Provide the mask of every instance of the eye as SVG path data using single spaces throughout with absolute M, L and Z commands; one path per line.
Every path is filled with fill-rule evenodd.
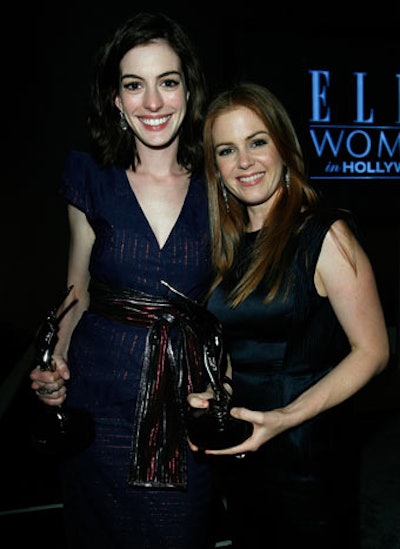
M 162 81 L 162 86 L 165 87 L 170 88 L 174 88 L 180 85 L 180 80 L 176 79 L 169 78 Z
M 135 91 L 141 88 L 141 83 L 138 81 L 130 81 L 128 82 L 124 82 L 123 87 L 125 89 L 131 91 Z
M 265 139 L 261 138 L 257 138 L 250 143 L 250 147 L 252 148 L 256 148 L 261 147 L 267 144 L 267 142 Z
M 231 154 L 235 151 L 234 150 L 232 147 L 225 147 L 218 150 L 217 151 L 217 156 L 223 157 Z

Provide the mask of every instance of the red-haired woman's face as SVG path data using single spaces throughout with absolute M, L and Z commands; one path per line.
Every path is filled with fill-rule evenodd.
M 283 162 L 264 122 L 250 109 L 246 107 L 236 107 L 231 110 L 225 111 L 215 119 L 213 126 L 212 134 L 216 163 L 223 181 L 229 191 L 254 212 L 258 212 L 263 220 L 282 187 Z

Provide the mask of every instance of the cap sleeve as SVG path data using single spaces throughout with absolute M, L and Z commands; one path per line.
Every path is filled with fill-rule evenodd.
M 89 154 L 77 151 L 70 151 L 67 155 L 64 162 L 59 190 L 59 194 L 71 204 L 77 207 L 91 217 L 93 213 L 93 195 L 92 197 L 93 182 L 96 181 L 95 173 L 99 169 Z

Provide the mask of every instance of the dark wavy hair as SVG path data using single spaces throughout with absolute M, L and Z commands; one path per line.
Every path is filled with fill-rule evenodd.
M 141 12 L 125 21 L 116 31 L 113 36 L 99 51 L 96 58 L 94 80 L 90 91 L 89 124 L 92 155 L 102 167 L 114 165 L 126 169 L 130 167 L 135 168 L 135 164 L 140 161 L 136 148 L 134 136 L 131 131 L 123 131 L 120 126 L 120 114 L 114 102 L 120 86 L 120 61 L 129 50 L 137 46 L 149 43 L 157 39 L 164 39 L 176 53 L 180 60 L 187 90 L 190 92 L 186 114 L 181 127 L 179 137 L 178 162 L 192 173 L 203 171 L 202 126 L 207 93 L 205 78 L 195 47 L 182 27 L 175 21 L 163 13 L 155 13 Z

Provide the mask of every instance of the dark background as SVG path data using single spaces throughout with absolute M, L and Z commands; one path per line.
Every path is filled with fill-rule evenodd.
M 32 395 L 27 374 L 32 363 L 25 352 L 41 320 L 64 292 L 68 250 L 68 231 L 65 205 L 56 194 L 63 160 L 69 148 L 86 149 L 88 141 L 86 122 L 89 88 L 95 51 L 125 18 L 143 9 L 164 11 L 182 23 L 197 45 L 208 79 L 210 95 L 239 79 L 251 79 L 266 85 L 282 100 L 294 121 L 308 159 L 311 175 L 314 167 L 309 139 L 310 97 L 309 69 L 331 70 L 334 80 L 335 118 L 341 122 L 350 120 L 354 103 L 349 82 L 354 71 L 367 71 L 370 82 L 368 100 L 374 105 L 379 121 L 389 124 L 399 123 L 399 98 L 394 75 L 400 73 L 400 4 L 379 1 L 370 7 L 365 3 L 314 3 L 312 8 L 302 3 L 235 2 L 190 2 L 183 7 L 176 2 L 134 2 L 126 0 L 71 0 L 67 2 L 10 2 L 0 20 L 1 118 L 2 141 L 0 233 L 1 237 L 0 292 L 0 439 L 2 443 L 0 517 L 2 538 L 25 543 L 27 530 L 40 540 L 43 548 L 65 549 L 58 481 L 54 461 L 36 454 L 30 446 L 28 431 Z M 390 367 L 361 391 L 356 400 L 357 424 L 355 434 L 362 448 L 360 499 L 362 549 L 399 549 L 399 418 L 400 368 L 398 342 L 400 310 L 400 179 L 383 182 L 380 178 L 361 181 L 314 181 L 333 204 L 353 210 L 375 271 L 392 345 Z
M 396 106 L 396 83 L 394 75 L 400 73 L 400 7 L 379 2 L 370 13 L 364 4 L 340 7 L 336 2 L 331 9 L 325 3 L 315 12 L 301 4 L 293 7 L 256 3 L 234 5 L 230 3 L 197 3 L 178 8 L 177 3 L 85 0 L 59 3 L 49 2 L 10 5 L 10 16 L 1 20 L 1 39 L 3 135 L 1 245 L 0 287 L 2 338 L 6 346 L 29 339 L 46 312 L 57 300 L 64 288 L 68 248 L 68 233 L 65 206 L 56 195 L 63 158 L 70 148 L 87 149 L 86 114 L 94 53 L 122 20 L 142 9 L 162 10 L 182 23 L 194 40 L 203 62 L 211 96 L 222 87 L 239 79 L 251 79 L 267 85 L 280 98 L 291 114 L 307 156 L 310 148 L 307 126 L 310 116 L 309 69 L 314 68 L 331 70 L 335 77 L 336 116 L 348 119 L 353 100 L 350 96 L 349 80 L 353 71 L 366 71 L 373 79 L 373 98 L 381 119 L 390 118 L 392 125 L 397 119 L 386 108 Z M 395 354 L 399 321 L 399 237 L 400 179 L 392 181 L 371 180 L 360 182 L 316 182 L 332 203 L 352 210 L 364 234 L 368 252 L 374 267 Z

